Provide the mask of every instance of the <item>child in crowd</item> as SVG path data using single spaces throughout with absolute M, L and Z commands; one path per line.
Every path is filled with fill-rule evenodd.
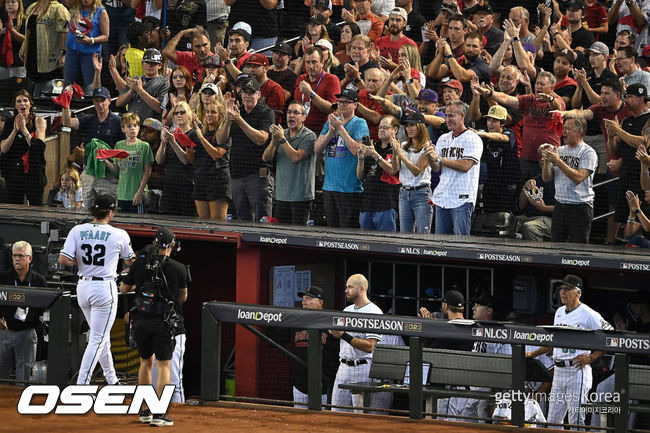
M 60 203 L 61 206 L 67 209 L 80 209 L 83 205 L 83 199 L 81 182 L 79 174 L 75 168 L 69 168 L 62 172 L 60 176 L 60 188 L 56 196 L 55 200 Z

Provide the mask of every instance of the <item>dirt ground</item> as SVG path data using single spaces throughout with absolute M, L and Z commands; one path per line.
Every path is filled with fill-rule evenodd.
M 289 408 L 282 408 L 274 406 L 224 402 L 217 405 L 175 405 L 171 407 L 168 414 L 174 421 L 174 426 L 165 428 L 171 431 L 198 433 L 209 432 L 247 433 L 274 432 L 284 433 L 303 432 L 334 433 L 352 432 L 357 433 L 391 432 L 410 433 L 459 433 L 476 432 L 493 433 L 506 431 L 511 432 L 524 430 L 505 426 L 501 427 L 491 426 L 480 427 L 475 425 L 427 420 L 417 421 L 402 417 L 353 414 L 334 414 L 326 410 L 321 413 Z M 0 432 L 22 432 L 39 433 L 40 428 L 49 433 L 66 432 L 115 432 L 124 433 L 150 427 L 148 424 L 140 424 L 136 416 L 97 415 L 91 414 L 81 416 L 71 415 L 19 415 L 16 408 L 22 388 L 10 386 L 0 386 Z

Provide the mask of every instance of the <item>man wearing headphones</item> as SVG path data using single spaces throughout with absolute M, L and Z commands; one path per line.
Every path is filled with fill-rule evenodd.
M 158 395 L 161 396 L 165 386 L 171 383 L 170 374 L 172 359 L 176 343 L 175 336 L 178 330 L 183 328 L 182 305 L 187 299 L 188 272 L 185 266 L 169 257 L 176 243 L 174 233 L 164 228 L 157 231 L 152 245 L 141 251 L 132 267 L 120 286 L 120 292 L 124 293 L 135 290 L 136 294 L 135 308 L 130 312 L 133 323 L 133 332 L 140 358 L 140 367 L 138 375 L 138 384 L 152 384 L 152 370 L 155 354 L 158 370 L 156 388 Z M 140 413 L 140 422 L 158 426 L 172 426 L 174 421 L 164 414 L 152 414 L 148 408 Z

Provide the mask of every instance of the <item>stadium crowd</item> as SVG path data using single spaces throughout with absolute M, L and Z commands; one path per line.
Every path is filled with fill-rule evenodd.
M 1 170 L 8 203 L 39 205 L 56 203 L 67 208 L 89 208 L 99 194 L 115 194 L 122 212 L 160 213 L 218 219 L 261 220 L 303 225 L 318 218 L 328 226 L 409 232 L 469 235 L 476 213 L 513 213 L 522 239 L 588 243 L 594 218 L 595 182 L 607 180 L 602 198 L 611 212 L 604 241 L 612 245 L 620 235 L 636 246 L 648 247 L 650 188 L 647 120 L 650 116 L 650 74 L 644 60 L 649 57 L 650 0 L 619 0 L 603 5 L 594 0 L 524 1 L 522 6 L 465 0 L 453 1 L 387 0 L 306 0 L 302 3 L 269 0 L 99 0 L 0 0 L 1 33 L 0 80 L 13 83 L 17 91 L 8 107 L 0 111 Z M 35 113 L 35 103 L 42 103 L 41 84 L 64 78 L 67 86 L 53 100 L 61 109 L 61 124 L 79 133 L 57 188 L 45 201 L 45 140 L 49 125 Z M 76 115 L 74 107 L 92 99 L 92 108 Z

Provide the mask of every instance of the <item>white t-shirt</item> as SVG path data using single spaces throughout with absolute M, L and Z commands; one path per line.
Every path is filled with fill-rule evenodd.
M 588 204 L 593 206 L 594 195 L 593 184 L 593 178 L 598 162 L 598 156 L 594 149 L 583 141 L 575 147 L 565 145 L 558 147 L 558 153 L 561 159 L 570 167 L 574 169 L 587 169 L 592 173 L 581 183 L 577 184 L 570 179 L 559 169 L 557 165 L 553 165 L 553 171 L 555 187 L 555 198 L 559 203 L 566 204 Z
M 60 254 L 70 259 L 77 261 L 78 275 L 82 277 L 98 277 L 106 279 L 117 277 L 117 267 L 120 258 L 127 259 L 134 257 L 134 253 L 131 246 L 130 238 L 127 232 L 123 230 L 104 223 L 86 223 L 73 227 L 69 232 Z
M 431 169 L 428 165 L 417 177 L 402 163 L 400 167 L 399 177 L 401 185 L 409 187 L 416 187 L 425 184 L 431 184 Z M 413 165 L 417 165 L 420 158 L 424 152 L 424 147 L 418 152 L 414 151 L 411 146 L 408 150 L 404 150 L 405 142 L 402 145 L 404 155 Z
M 359 360 L 363 359 L 370 360 L 372 359 L 372 353 L 368 353 L 354 348 L 350 344 L 343 340 L 340 340 L 340 350 L 339 355 L 340 359 L 351 360 Z M 382 316 L 383 312 L 377 305 L 370 301 L 369 303 L 357 309 L 354 304 L 348 306 L 342 311 L 347 312 L 369 314 L 378 314 Z M 373 333 L 367 333 L 349 332 L 349 334 L 356 338 L 365 339 L 374 339 L 381 343 L 382 340 L 382 335 Z
M 612 330 L 613 328 L 600 314 L 583 303 L 581 303 L 578 307 L 568 313 L 566 311 L 566 307 L 562 306 L 556 311 L 554 321 L 554 326 L 567 326 L 590 330 L 604 329 L 605 330 Z M 556 347 L 553 351 L 553 361 L 572 360 L 578 356 L 591 353 L 589 350 Z
M 437 152 L 440 157 L 453 161 L 467 159 L 476 162 L 466 173 L 443 166 L 441 170 L 440 181 L 433 194 L 433 201 L 435 205 L 447 209 L 457 208 L 468 202 L 475 204 L 477 195 L 480 169 L 480 161 L 483 150 L 483 143 L 480 137 L 472 131 L 467 129 L 457 137 L 453 137 L 453 132 L 446 133 L 439 138 L 436 145 Z

